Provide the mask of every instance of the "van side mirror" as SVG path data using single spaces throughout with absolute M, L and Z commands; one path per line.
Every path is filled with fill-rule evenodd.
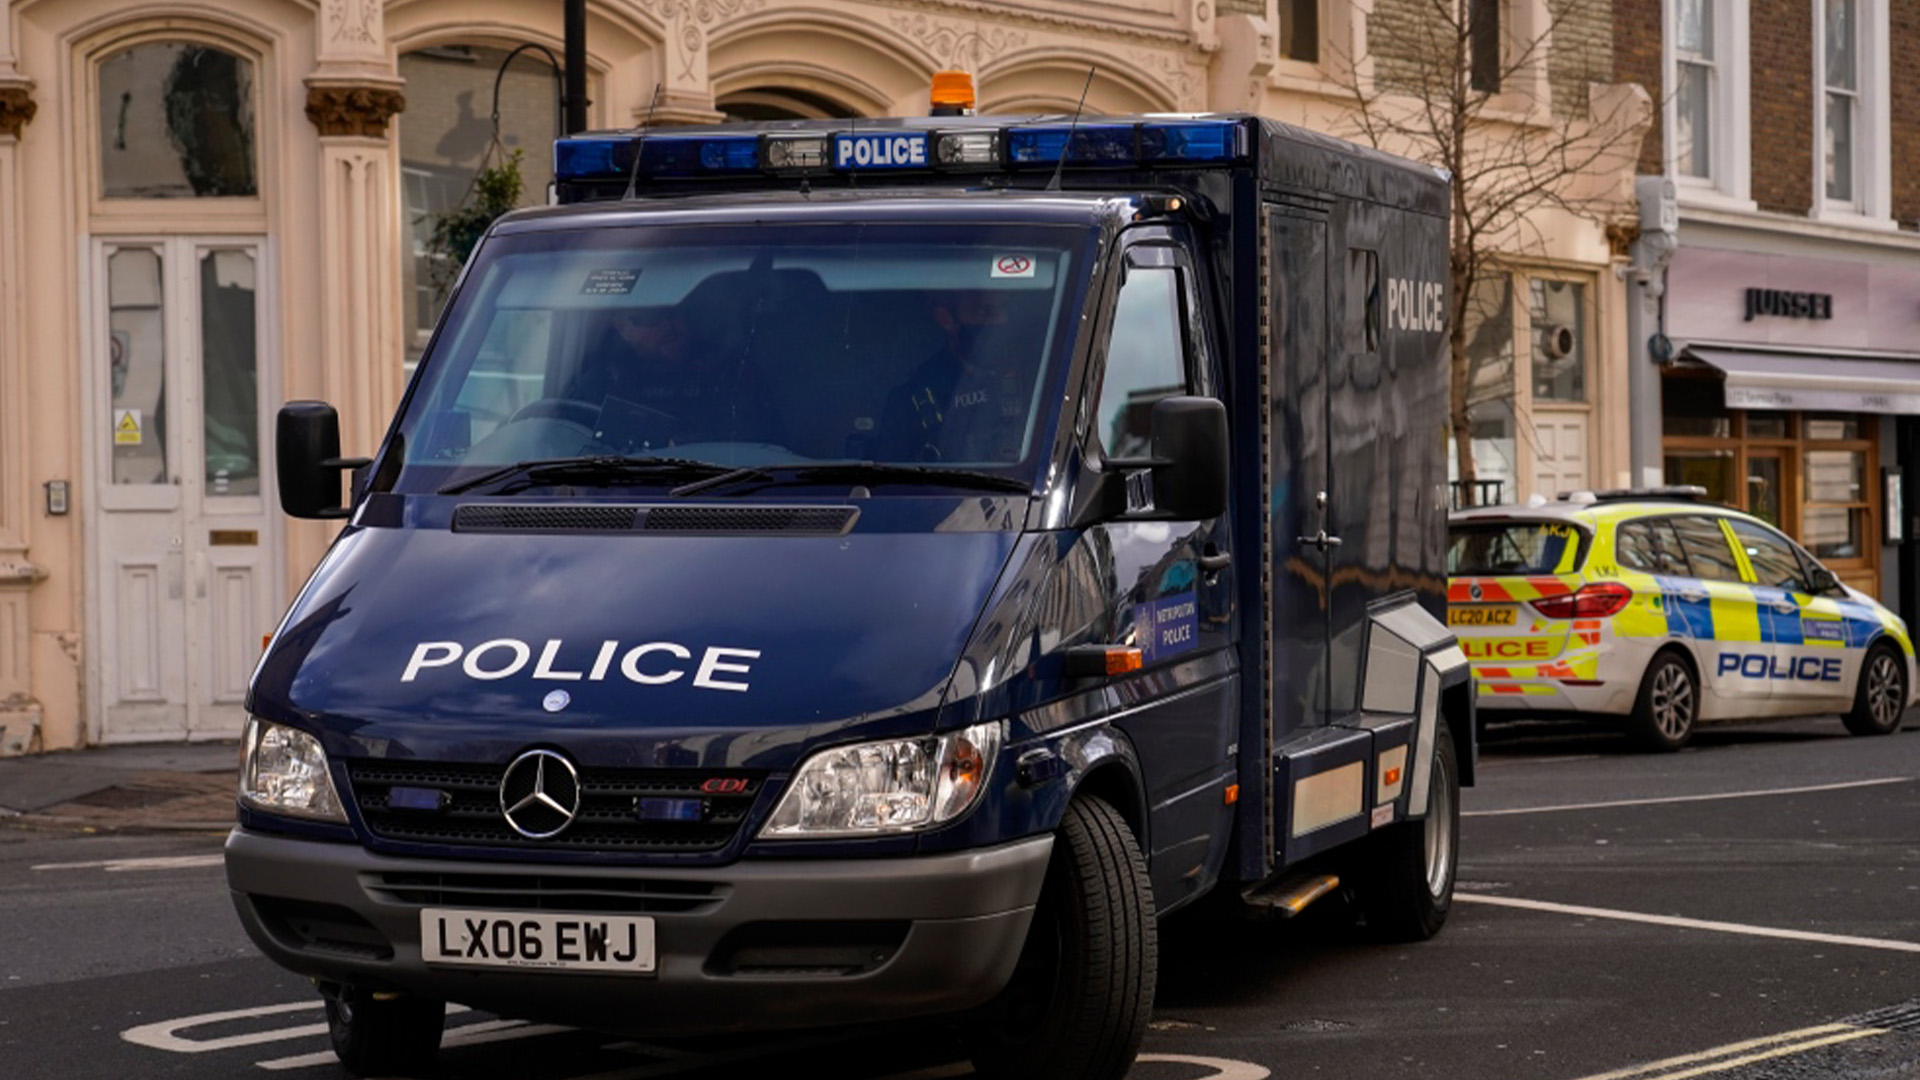
M 348 517 L 350 510 L 342 505 L 340 472 L 369 465 L 370 458 L 340 458 L 339 420 L 335 409 L 322 401 L 289 401 L 278 413 L 276 431 L 276 464 L 281 506 L 290 517 L 312 519 L 334 519 Z
M 1152 457 L 1144 459 L 1109 459 L 1108 466 L 1124 469 L 1150 469 L 1154 509 L 1158 516 L 1179 520 L 1199 520 L 1220 516 L 1228 507 L 1229 451 L 1225 405 L 1216 399 L 1193 396 L 1174 396 L 1161 399 L 1152 406 L 1149 424 Z

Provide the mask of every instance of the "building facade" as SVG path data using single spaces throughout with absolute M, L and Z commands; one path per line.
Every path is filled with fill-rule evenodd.
M 333 531 L 279 515 L 270 453 L 273 412 L 288 398 L 323 398 L 339 407 L 346 453 L 371 452 L 431 331 L 452 269 L 431 236 L 438 216 L 467 202 L 477 169 L 518 158 L 527 203 L 543 199 L 559 108 L 551 56 L 562 51 L 561 4 L 509 0 L 8 0 L 0 6 L 0 754 L 121 741 L 235 737 L 254 657 Z M 1387 0 L 591 0 L 587 33 L 592 125 L 923 113 L 932 72 L 960 67 L 976 74 L 981 112 L 1112 112 L 1254 110 L 1354 139 L 1357 101 L 1410 101 L 1408 33 L 1422 6 Z M 1487 327 L 1476 327 L 1475 450 L 1511 497 L 1624 477 L 1623 295 L 1617 230 L 1634 169 L 1602 155 L 1571 171 L 1584 208 L 1543 207 L 1513 234 L 1485 238 L 1496 257 Z M 1560 19 L 1549 0 L 1461 0 L 1495 14 L 1480 52 L 1506 64 L 1507 84 L 1476 91 L 1499 105 L 1479 121 L 1487 139 L 1586 125 L 1624 91 L 1589 73 L 1614 69 L 1610 18 Z
M 1641 261 L 1635 287 L 1655 296 L 1658 315 L 1628 361 L 1653 373 L 1634 425 L 1641 480 L 1702 485 L 1713 499 L 1742 507 L 1782 527 L 1853 585 L 1914 618 L 1920 580 L 1911 553 L 1913 478 L 1920 465 L 1920 244 L 1920 88 L 1894 75 L 1920 58 L 1920 9 L 1890 0 L 1621 0 L 1618 74 L 1656 88 L 1663 105 L 1640 168 L 1669 186 L 1675 213 Z

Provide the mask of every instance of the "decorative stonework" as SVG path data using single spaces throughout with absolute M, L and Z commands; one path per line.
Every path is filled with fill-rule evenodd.
M 706 77 L 705 68 L 706 28 L 721 20 L 733 19 L 758 12 L 766 6 L 767 0 L 641 0 L 641 6 L 654 13 L 668 25 L 667 39 L 674 47 L 673 51 L 678 63 L 677 81 L 682 85 L 703 83 Z
M 990 62 L 1027 43 L 1029 34 L 1021 31 L 934 18 L 924 14 L 894 14 L 890 19 L 894 27 L 926 48 L 944 68 L 979 72 Z
M 1151 79 L 1172 92 L 1175 109 L 1187 109 L 1197 107 L 1195 74 L 1182 57 L 1163 51 L 1141 49 L 1129 53 L 1138 73 Z
M 322 136 L 359 136 L 385 138 L 390 118 L 405 110 L 405 96 L 395 88 L 378 86 L 331 85 L 309 87 L 306 114 Z
M 377 38 L 375 28 L 376 20 L 380 13 L 380 0 L 326 0 L 325 17 L 332 41 L 362 44 L 373 44 Z
M 29 88 L 21 86 L 0 86 L 0 136 L 20 137 L 25 127 L 34 117 L 37 111 L 37 105 L 32 99 Z

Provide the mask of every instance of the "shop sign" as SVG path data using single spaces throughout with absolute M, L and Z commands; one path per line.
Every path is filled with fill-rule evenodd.
M 1739 386 L 1731 377 L 1725 389 L 1725 403 L 1729 409 L 1840 411 L 1885 414 L 1920 413 L 1920 392 L 1857 391 L 1842 389 L 1786 389 L 1775 387 Z
M 1757 316 L 1772 316 L 1823 320 L 1832 318 L 1833 298 L 1831 294 L 1749 287 L 1744 290 L 1745 308 L 1744 320 L 1750 322 Z

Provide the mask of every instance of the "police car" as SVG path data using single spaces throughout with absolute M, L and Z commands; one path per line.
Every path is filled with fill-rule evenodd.
M 1450 516 L 1449 621 L 1475 671 L 1478 706 L 1490 715 L 1574 713 L 1626 716 L 1631 733 L 1649 749 L 1675 750 L 1687 743 L 1698 723 L 1745 718 L 1839 713 L 1854 734 L 1890 734 L 1913 699 L 1915 650 L 1904 621 L 1871 598 L 1849 587 L 1793 541 L 1749 514 L 1699 501 L 1702 488 L 1679 488 L 1645 492 L 1575 493 L 1556 502 L 1467 510 Z

